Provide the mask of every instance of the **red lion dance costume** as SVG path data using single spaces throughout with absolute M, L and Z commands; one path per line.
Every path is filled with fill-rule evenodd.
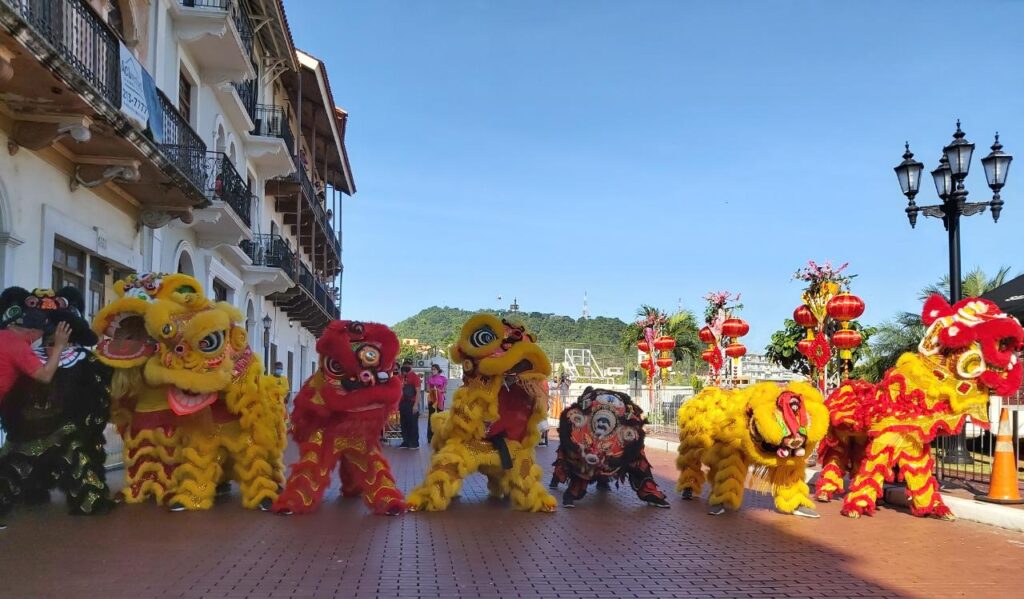
M 969 415 L 978 425 L 987 426 L 988 394 L 1005 395 L 1014 393 L 1022 383 L 1022 365 L 1015 353 L 1024 347 L 1024 330 L 1016 319 L 1001 312 L 991 301 L 968 298 L 951 307 L 942 296 L 934 295 L 926 303 L 921 317 L 927 329 L 917 352 L 904 354 L 877 385 L 862 381 L 847 381 L 826 400 L 832 426 L 819 448 L 823 468 L 817 487 L 818 501 L 828 501 L 843 490 L 843 477 L 847 472 L 853 478 L 841 512 L 848 516 L 873 515 L 885 481 L 893 481 L 895 466 L 905 483 L 913 515 L 951 519 L 955 518 L 939 495 L 929 443 L 937 436 L 959 434 Z
M 398 515 L 406 510 L 406 504 L 381 450 L 380 437 L 388 416 L 394 412 L 401 397 L 401 380 L 392 375 L 399 350 L 399 341 L 393 332 L 383 324 L 346 321 L 333 321 L 316 344 L 320 358 L 320 368 L 303 386 L 296 398 L 292 418 L 292 436 L 299 445 L 300 459 L 293 465 L 285 488 L 273 505 L 273 511 L 281 513 L 309 513 L 316 509 L 330 484 L 331 472 L 337 465 L 344 497 L 361 495 L 366 503 L 378 515 Z

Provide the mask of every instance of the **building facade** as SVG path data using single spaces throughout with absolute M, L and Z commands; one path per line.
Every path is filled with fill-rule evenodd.
M 113 299 L 113 281 L 132 271 L 183 272 L 197 277 L 209 295 L 234 304 L 245 316 L 251 344 L 272 362 L 281 361 L 295 390 L 315 368 L 315 338 L 327 323 L 340 315 L 342 269 L 340 228 L 342 197 L 356 192 L 344 142 L 347 113 L 337 108 L 324 63 L 295 47 L 281 0 L 0 0 L 0 138 L 6 151 L 0 161 L 0 277 L 4 286 L 43 287 L 75 286 L 83 291 L 89 316 Z

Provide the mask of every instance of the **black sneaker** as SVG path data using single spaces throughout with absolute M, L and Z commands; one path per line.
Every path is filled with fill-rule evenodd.
M 564 495 L 562 501 L 562 507 L 571 509 L 575 507 L 575 503 L 573 499 L 567 495 Z
M 171 512 L 182 512 L 187 510 L 184 504 L 178 503 L 174 503 L 169 505 L 167 509 Z
M 670 505 L 665 499 L 659 498 L 651 498 L 646 501 L 649 506 L 665 509 L 670 509 Z
M 407 449 L 414 450 L 419 450 L 421 446 L 417 445 L 416 446 L 412 446 L 407 448 Z
M 682 491 L 681 495 L 681 499 L 686 500 L 692 500 L 693 498 L 693 490 L 688 488 Z
M 708 514 L 714 516 L 718 516 L 723 514 L 726 512 L 726 508 L 720 504 L 718 504 L 709 506 Z
M 548 486 L 551 489 L 557 489 L 559 485 L 557 478 L 553 477 L 552 478 Z
M 7 527 L 6 523 L 0 522 L 0 530 L 5 530 Z
M 611 490 L 611 486 L 608 480 L 602 479 L 597 482 L 596 486 L 597 490 L 603 491 L 607 491 Z

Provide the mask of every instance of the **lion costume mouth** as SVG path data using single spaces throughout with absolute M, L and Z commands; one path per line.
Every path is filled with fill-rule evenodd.
M 169 387 L 167 395 L 168 403 L 172 411 L 179 416 L 183 416 L 193 414 L 215 403 L 218 397 L 217 392 L 209 393 L 195 393 L 183 390 L 177 387 Z
M 121 313 L 112 318 L 104 332 L 104 337 L 99 341 L 97 349 L 101 354 L 110 359 L 117 360 L 131 360 L 149 356 L 155 353 L 156 347 L 146 331 L 144 319 L 142 315 L 134 313 Z
M 762 452 L 769 455 L 775 455 L 780 458 L 801 457 L 806 454 L 806 448 L 807 438 L 802 432 L 785 439 L 779 444 L 774 444 L 770 443 L 764 439 L 758 430 L 753 417 L 748 418 L 748 428 L 752 439 Z

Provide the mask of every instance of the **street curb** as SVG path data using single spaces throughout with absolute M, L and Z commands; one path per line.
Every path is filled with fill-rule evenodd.
M 1024 510 L 962 498 L 947 494 L 940 493 L 943 500 L 959 519 L 969 521 L 1018 532 L 1024 532 Z M 908 507 L 905 487 L 888 487 L 885 491 L 885 501 L 890 504 Z M 677 453 L 678 448 L 678 442 L 649 437 L 645 437 L 645 448 Z M 805 478 L 809 485 L 821 470 L 817 468 L 807 468 Z

